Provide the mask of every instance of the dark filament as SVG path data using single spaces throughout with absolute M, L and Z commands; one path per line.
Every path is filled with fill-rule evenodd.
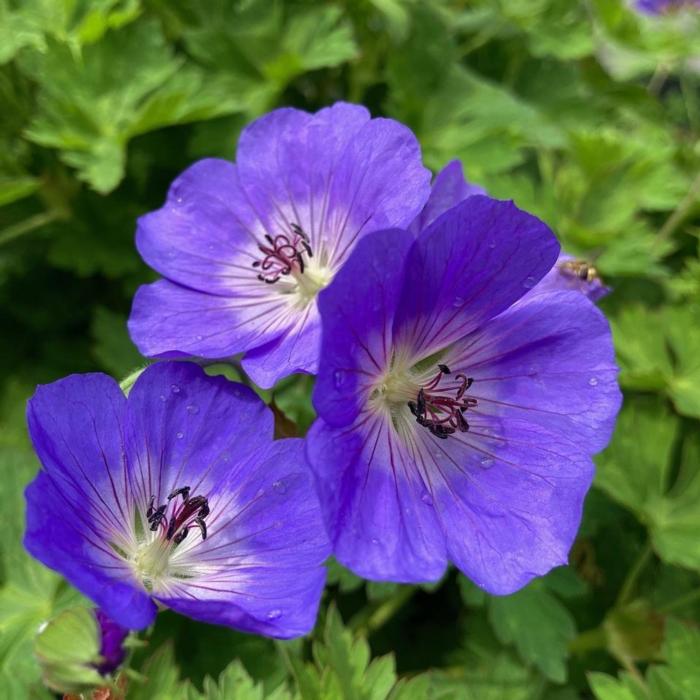
M 465 397 L 465 393 L 472 386 L 473 378 L 468 378 L 463 374 L 455 374 L 452 379 L 451 386 L 440 387 L 443 378 L 451 374 L 450 368 L 443 364 L 438 364 L 438 374 L 426 385 L 418 390 L 416 401 L 408 401 L 409 409 L 416 418 L 416 422 L 425 427 L 434 435 L 440 439 L 444 439 L 458 431 L 466 433 L 469 429 L 469 425 L 463 414 L 468 410 L 477 405 L 477 399 Z
M 169 495 L 166 503 L 155 508 L 155 497 L 151 496 L 146 515 L 151 531 L 155 531 L 160 527 L 167 541 L 172 540 L 176 545 L 181 543 L 186 538 L 190 528 L 199 527 L 203 541 L 207 538 L 207 530 L 205 519 L 210 512 L 207 497 L 197 495 L 190 498 L 190 487 L 188 486 L 173 490 Z M 174 508 L 169 517 L 166 512 L 172 500 L 178 496 L 182 496 L 182 503 Z
M 253 263 L 253 267 L 261 269 L 257 279 L 270 284 L 274 284 L 283 276 L 289 275 L 293 270 L 303 273 L 305 265 L 303 254 L 313 257 L 308 236 L 298 224 L 291 224 L 291 235 L 281 234 L 275 236 L 265 235 L 266 244 L 259 244 L 258 248 L 265 256 L 262 260 L 258 260 Z

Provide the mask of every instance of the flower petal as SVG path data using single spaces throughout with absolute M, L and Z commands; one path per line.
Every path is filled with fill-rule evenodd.
M 351 428 L 333 428 L 321 420 L 315 422 L 307 438 L 307 454 L 314 473 L 324 518 L 335 556 L 343 565 L 367 579 L 413 583 L 438 580 L 443 574 L 447 563 L 444 536 L 422 477 L 407 447 L 399 440 L 390 421 L 381 416 L 365 415 Z
M 162 362 L 151 366 L 140 375 L 129 395 L 127 443 L 128 457 L 133 478 L 134 499 L 145 509 L 151 497 L 160 505 L 173 490 L 187 486 L 191 488 L 191 497 L 198 494 L 208 497 L 238 464 L 242 464 L 266 442 L 273 438 L 273 414 L 252 390 L 221 377 L 209 377 L 197 364 L 186 362 Z
M 430 225 L 437 218 L 452 207 L 473 195 L 487 195 L 486 190 L 480 186 L 468 183 L 464 178 L 461 161 L 453 160 L 446 165 L 435 177 L 432 184 L 429 198 L 421 212 L 411 224 L 409 229 L 414 235 L 418 235 Z
M 323 563 L 330 551 L 301 440 L 282 440 L 259 447 L 259 452 L 238 467 L 220 487 L 221 497 L 226 499 L 227 507 L 211 513 L 208 540 L 189 550 L 186 561 L 195 573 L 193 577 L 174 586 L 170 596 L 159 596 L 160 600 L 174 610 L 203 621 L 232 626 L 246 631 L 282 638 L 295 637 L 309 632 L 313 627 L 325 578 Z
M 506 420 L 516 419 L 539 425 L 546 430 L 559 433 L 585 454 L 594 454 L 606 446 L 611 436 L 621 401 L 617 378 L 618 373 L 609 325 L 602 313 L 584 296 L 576 292 L 529 295 L 478 331 L 456 343 L 444 359 L 453 372 L 462 372 L 475 380 L 468 394 L 480 402 L 475 412 L 501 417 Z
M 172 358 L 195 356 L 215 359 L 227 358 L 275 339 L 293 323 L 294 316 L 287 302 L 279 295 L 270 295 L 266 298 L 225 297 L 208 294 L 175 284 L 167 280 L 160 280 L 152 284 L 141 286 L 135 295 L 128 325 L 130 336 L 141 353 L 149 357 Z
M 321 323 L 316 302 L 311 302 L 289 330 L 271 342 L 247 352 L 242 361 L 242 366 L 251 379 L 262 388 L 270 388 L 281 378 L 296 373 L 316 374 L 318 364 L 318 359 L 321 343 Z
M 366 402 L 372 380 L 383 373 L 389 365 L 392 351 L 391 329 L 403 277 L 404 262 L 413 239 L 403 230 L 390 230 L 374 233 L 362 239 L 331 285 L 319 295 L 319 307 L 323 328 L 319 371 L 313 396 L 314 404 L 320 416 L 331 425 L 340 426 L 352 422 Z
M 454 207 L 435 221 L 416 241 L 407 260 L 404 286 L 396 317 L 394 335 L 396 344 L 413 353 L 418 361 L 471 332 L 518 300 L 544 276 L 557 259 L 559 245 L 550 229 L 537 218 L 520 210 L 512 203 L 474 195 Z
M 431 474 L 431 493 L 445 533 L 449 558 L 479 586 L 493 594 L 504 595 L 518 590 L 535 577 L 543 575 L 556 566 L 564 564 L 580 523 L 583 501 L 593 476 L 592 459 L 564 436 L 509 416 L 504 420 L 473 419 L 470 432 L 439 441 L 426 431 L 419 434 L 424 443 L 421 450 Z
M 187 169 L 172 183 L 164 206 L 139 218 L 136 236 L 136 245 L 144 261 L 171 281 L 207 293 L 226 296 L 259 293 L 263 295 L 269 292 L 259 282 L 252 264 L 259 256 L 258 246 L 266 231 L 240 184 L 236 166 L 222 159 L 206 159 L 197 162 Z
M 132 504 L 124 455 L 124 416 L 126 400 L 115 381 L 103 374 L 71 375 L 52 384 L 38 387 L 28 406 L 27 414 L 30 437 L 44 469 L 27 489 L 27 528 L 24 542 L 28 551 L 46 565 L 60 572 L 76 587 L 99 604 L 113 619 L 130 628 L 143 628 L 151 622 L 155 614 L 155 608 L 147 596 L 134 583 L 123 561 L 108 545 L 114 534 L 127 531 Z
M 278 109 L 256 120 L 242 132 L 237 149 L 237 160 L 249 199 L 269 232 L 289 231 L 290 223 L 296 223 L 310 236 L 313 249 L 317 252 L 328 202 L 328 189 L 342 153 L 347 144 L 371 117 L 364 107 L 342 103 L 338 103 L 313 114 L 289 108 Z

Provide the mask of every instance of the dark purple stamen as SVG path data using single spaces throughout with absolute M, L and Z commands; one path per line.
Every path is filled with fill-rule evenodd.
M 312 258 L 312 253 L 309 238 L 298 224 L 291 224 L 292 235 L 280 234 L 274 237 L 267 235 L 263 236 L 269 245 L 259 243 L 258 248 L 265 256 L 262 260 L 258 260 L 253 263 L 253 267 L 260 268 L 261 272 L 257 275 L 258 279 L 269 284 L 274 284 L 283 276 L 289 275 L 293 270 L 303 273 L 305 265 L 303 257 L 305 253 Z
M 465 432 L 469 431 L 469 425 L 464 416 L 464 412 L 477 405 L 477 400 L 463 396 L 473 383 L 473 378 L 469 378 L 460 373 L 455 375 L 452 381 L 452 386 L 439 386 L 444 376 L 451 375 L 451 370 L 445 364 L 438 364 L 439 372 L 429 383 L 419 389 L 416 401 L 408 401 L 408 407 L 416 418 L 417 423 L 427 428 L 432 434 L 441 439 L 445 439 L 456 431 Z M 445 395 L 453 392 L 454 396 Z
M 183 541 L 192 527 L 199 527 L 203 541 L 207 536 L 207 530 L 205 519 L 210 511 L 207 498 L 198 494 L 190 498 L 190 487 L 187 486 L 173 490 L 169 495 L 166 503 L 155 508 L 155 497 L 151 497 L 146 515 L 151 531 L 156 531 L 160 526 L 167 540 L 171 540 L 177 545 Z M 182 496 L 182 503 L 174 508 L 168 516 L 167 512 L 170 502 L 179 496 Z

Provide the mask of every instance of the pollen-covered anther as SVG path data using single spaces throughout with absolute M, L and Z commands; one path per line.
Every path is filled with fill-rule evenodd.
M 257 245 L 259 249 L 264 255 L 264 259 L 253 262 L 253 267 L 259 268 L 258 279 L 269 284 L 275 284 L 281 277 L 294 273 L 303 275 L 305 267 L 304 256 L 313 257 L 308 236 L 298 224 L 291 223 L 291 235 L 279 234 L 273 237 L 267 234 L 264 236 L 266 243 Z
M 591 282 L 601 279 L 597 269 L 591 264 L 584 260 L 567 260 L 559 264 L 559 268 L 563 273 L 573 277 L 575 277 L 585 282 Z
M 165 504 L 155 507 L 155 497 L 151 497 L 146 516 L 151 531 L 157 531 L 159 527 L 165 540 L 171 541 L 176 545 L 180 544 L 187 536 L 190 529 L 197 526 L 204 541 L 207 537 L 207 528 L 205 520 L 210 511 L 207 498 L 200 495 L 196 495 L 190 498 L 190 486 L 185 486 L 174 490 L 170 493 Z M 181 503 L 176 505 L 178 496 L 182 497 Z
M 432 434 L 441 439 L 445 439 L 450 435 L 458 432 L 468 432 L 469 424 L 463 414 L 469 409 L 477 405 L 477 400 L 464 395 L 471 386 L 474 380 L 461 373 L 455 375 L 447 382 L 442 382 L 443 378 L 452 374 L 448 366 L 439 363 L 437 375 L 425 385 L 420 388 L 415 401 L 409 401 L 408 406 L 411 412 L 416 418 L 417 423 L 427 428 Z

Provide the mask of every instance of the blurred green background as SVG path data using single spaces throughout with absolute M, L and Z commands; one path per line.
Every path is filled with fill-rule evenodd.
M 132 245 L 137 216 L 162 204 L 170 181 L 191 162 L 206 155 L 234 159 L 237 135 L 248 121 L 281 104 L 314 110 L 340 99 L 364 103 L 376 114 L 398 118 L 416 131 L 432 170 L 459 157 L 469 179 L 537 214 L 553 227 L 567 251 L 591 260 L 614 291 L 602 304 L 613 326 L 626 400 L 612 445 L 598 460 L 598 472 L 569 568 L 556 571 L 509 598 L 489 598 L 453 570 L 441 583 L 424 589 L 365 583 L 334 564 L 314 639 L 285 645 L 199 624 L 165 613 L 131 665 L 143 675 L 129 679 L 128 698 L 325 698 L 351 700 L 476 699 L 619 700 L 700 698 L 700 226 L 700 12 L 689 11 L 657 18 L 639 16 L 621 0 L 352 0 L 325 2 L 246 0 L 0 0 L 0 489 L 4 524 L 0 547 L 0 698 L 49 698 L 31 647 L 39 625 L 77 598 L 65 582 L 27 557 L 21 548 L 23 487 L 37 470 L 24 429 L 24 405 L 34 386 L 73 372 L 106 371 L 119 379 L 143 362 L 127 337 L 125 323 L 135 288 L 152 277 Z M 271 393 L 280 409 L 304 428 L 311 419 L 308 377 L 286 382 Z

